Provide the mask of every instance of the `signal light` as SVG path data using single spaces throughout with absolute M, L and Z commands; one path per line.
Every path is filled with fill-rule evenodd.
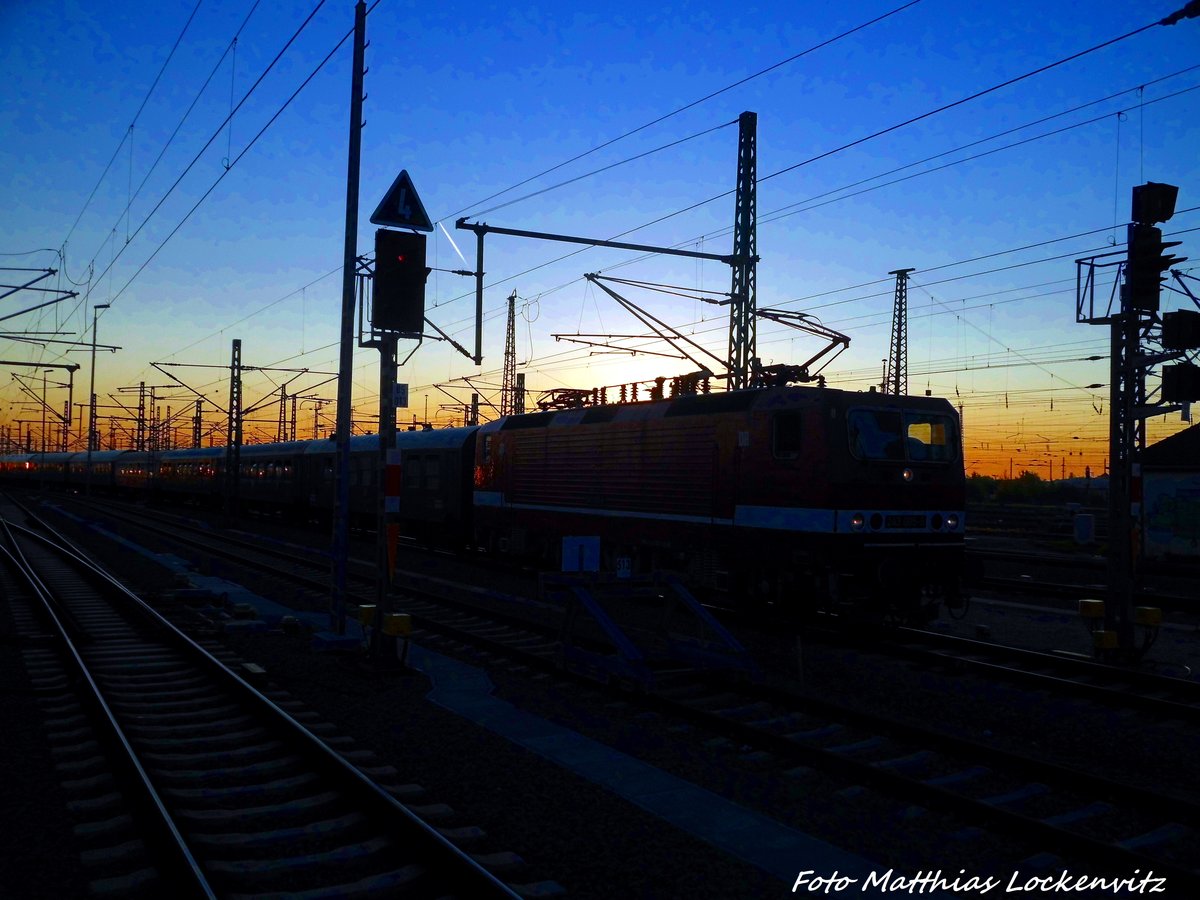
M 1159 311 L 1161 283 L 1165 271 L 1186 258 L 1163 254 L 1166 249 L 1180 245 L 1179 241 L 1163 242 L 1161 229 L 1147 224 L 1136 223 L 1128 226 L 1128 251 L 1122 299 L 1126 308 L 1147 311 Z
M 1164 314 L 1162 325 L 1162 343 L 1165 350 L 1181 350 L 1200 349 L 1200 312 L 1188 310 L 1179 310 Z
M 1163 366 L 1162 372 L 1161 395 L 1163 400 L 1167 402 L 1176 402 L 1187 403 L 1200 400 L 1200 367 L 1187 363 Z
M 430 269 L 426 267 L 426 236 L 422 234 L 378 229 L 375 238 L 375 265 L 372 298 L 371 323 L 376 330 L 416 334 L 422 333 L 424 324 L 425 286 Z
M 1131 218 L 1134 222 L 1146 224 L 1169 221 L 1174 214 L 1179 187 L 1163 183 L 1147 182 L 1146 184 L 1135 186 L 1132 191 L 1132 203 Z

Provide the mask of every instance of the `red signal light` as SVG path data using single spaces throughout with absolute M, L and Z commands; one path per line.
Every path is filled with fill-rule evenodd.
M 411 334 L 421 334 L 423 326 L 424 295 L 427 273 L 425 235 L 381 229 L 376 232 L 376 265 L 374 273 L 371 320 L 374 328 Z

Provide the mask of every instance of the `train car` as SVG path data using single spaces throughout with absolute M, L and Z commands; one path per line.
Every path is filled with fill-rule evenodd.
M 365 526 L 374 524 L 379 504 L 379 447 L 378 434 L 352 436 L 349 443 L 350 455 L 349 487 L 350 519 Z M 335 495 L 336 443 L 332 438 L 308 442 L 299 461 L 297 472 L 301 482 L 300 488 L 306 508 L 326 519 L 333 513 Z
M 0 477 L 5 485 L 14 486 L 29 483 L 38 454 L 28 453 L 16 453 L 0 457 Z
M 169 503 L 176 500 L 203 506 L 219 507 L 221 500 L 226 453 L 226 447 L 191 448 L 168 451 L 158 454 L 155 485 L 159 502 Z
M 69 463 L 74 454 L 70 452 L 47 452 L 33 454 L 29 457 L 32 463 L 30 483 L 42 487 L 63 487 L 69 485 L 71 473 Z
M 147 451 L 132 450 L 123 454 L 114 461 L 113 481 L 115 490 L 122 494 L 141 497 L 149 495 L 156 485 L 158 466 L 157 454 Z
M 111 493 L 114 487 L 117 461 L 129 451 L 123 450 L 110 450 L 108 451 L 92 451 L 90 458 L 90 476 L 89 472 L 89 459 L 86 451 L 73 453 L 68 463 L 70 484 L 77 490 L 90 490 L 99 493 Z
M 304 456 L 310 442 L 304 441 L 285 442 L 241 446 L 239 454 L 239 468 L 238 499 L 240 504 L 254 508 L 300 512 L 307 504 L 307 494 L 300 476 Z
M 946 400 L 802 387 L 781 387 L 682 397 L 661 401 L 510 416 L 481 427 L 476 442 L 474 521 L 477 542 L 496 551 L 535 555 L 555 565 L 564 536 L 597 538 L 602 568 L 682 572 L 692 585 L 765 601 L 831 605 L 836 608 L 871 608 L 909 618 L 927 617 L 942 599 L 955 602 L 962 560 L 965 481 L 956 413 Z
M 398 488 L 399 494 L 393 512 L 403 534 L 418 540 L 438 543 L 458 549 L 464 548 L 470 541 L 474 483 L 473 478 L 475 437 L 478 429 L 474 427 L 399 432 L 396 437 L 396 448 L 389 464 L 399 466 Z
M 400 469 L 400 495 L 395 517 L 404 534 L 431 543 L 437 543 L 460 549 L 467 543 L 472 502 L 475 427 L 417 431 L 396 432 L 393 464 Z M 380 461 L 378 435 L 352 436 L 350 443 L 350 507 L 352 519 L 370 525 L 374 524 L 380 501 Z M 336 448 L 332 440 L 309 442 L 297 470 L 304 505 L 327 515 L 333 510 Z
M 1144 449 L 1139 456 L 1142 475 L 1141 536 L 1144 555 L 1151 560 L 1194 565 L 1200 562 L 1200 425 L 1194 425 Z

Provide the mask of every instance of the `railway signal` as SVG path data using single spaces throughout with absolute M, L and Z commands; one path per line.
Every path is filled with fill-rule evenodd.
M 1164 349 L 1174 351 L 1200 349 L 1200 312 L 1188 310 L 1177 310 L 1177 311 L 1165 313 L 1162 320 L 1162 343 Z
M 1165 351 L 1184 352 L 1200 349 L 1200 311 L 1188 310 L 1179 310 L 1164 314 L 1162 321 L 1162 344 Z M 1170 403 L 1187 403 L 1200 401 L 1200 366 L 1185 361 L 1163 367 L 1161 392 L 1163 401 Z
M 426 280 L 430 270 L 426 265 L 426 238 L 424 234 L 380 229 L 375 232 L 375 264 L 371 321 L 374 329 L 419 335 L 423 330 Z
M 1170 256 L 1163 251 L 1182 243 L 1178 241 L 1164 242 L 1161 229 L 1146 223 L 1135 223 L 1128 226 L 1128 258 L 1125 275 L 1124 298 L 1127 308 L 1157 313 L 1160 305 L 1161 284 L 1166 270 L 1187 258 Z
M 1171 403 L 1188 403 L 1200 400 L 1200 366 L 1188 363 L 1179 363 L 1171 365 L 1165 365 L 1162 370 L 1161 394 L 1164 401 Z

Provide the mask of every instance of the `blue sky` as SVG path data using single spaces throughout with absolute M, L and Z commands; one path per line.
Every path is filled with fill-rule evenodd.
M 1107 352 L 1107 329 L 1075 323 L 1073 260 L 1122 242 L 1131 186 L 1150 179 L 1180 185 L 1179 209 L 1200 206 L 1199 68 L 1200 19 L 1157 28 L 809 164 L 803 162 L 1144 26 L 1175 11 L 1178 4 L 1059 3 L 965 4 L 923 0 L 543 176 L 535 176 L 902 6 L 901 2 L 797 5 L 691 4 L 412 4 L 383 0 L 369 16 L 359 249 L 372 249 L 370 212 L 400 169 L 409 171 L 431 217 L 442 222 L 473 265 L 474 236 L 452 227 L 458 214 L 512 227 L 729 252 L 732 196 L 641 226 L 734 189 L 738 113 L 758 113 L 758 304 L 808 312 L 851 337 L 850 349 L 825 370 L 833 386 L 862 389 L 879 379 L 891 329 L 891 270 L 910 266 L 909 386 L 963 403 L 968 447 L 980 465 L 1076 463 L 1104 450 L 1107 409 L 1107 364 L 1078 359 Z M 325 2 L 223 130 L 222 122 L 316 5 L 296 3 L 254 7 L 232 53 L 226 51 L 254 3 L 166 1 L 152 6 L 125 2 L 0 5 L 0 66 L 7 92 L 0 114 L 0 250 L 3 266 L 56 267 L 60 247 L 80 298 L 5 323 L 90 338 L 91 303 L 112 303 L 100 320 L 99 339 L 123 347 L 98 363 L 99 393 L 166 379 L 150 362 L 212 367 L 172 371 L 224 405 L 230 339 L 242 339 L 244 365 L 335 370 L 343 229 L 350 57 L 345 43 L 248 150 L 247 145 L 352 26 L 353 4 Z M 556 333 L 635 333 L 637 324 L 580 276 L 596 271 L 695 289 L 728 290 L 729 272 L 723 265 L 597 249 L 573 255 L 569 246 L 490 235 L 487 240 L 484 363 L 479 369 L 442 342 L 425 341 L 403 369 L 418 417 L 452 399 L 432 385 L 478 374 L 481 385 L 499 384 L 507 294 L 519 296 L 518 353 L 531 388 L 589 387 L 687 371 L 691 364 L 656 357 L 603 354 L 555 340 Z M 687 299 L 631 291 L 629 296 L 724 356 L 724 310 Z M 429 316 L 463 344 L 473 344 L 471 280 L 436 271 L 429 280 Z M 822 346 L 816 339 L 763 324 L 758 353 L 767 362 L 801 362 Z M 375 408 L 377 356 L 366 349 L 356 354 L 355 405 L 364 418 Z M 4 360 L 60 361 L 64 350 L 5 341 Z M 430 244 L 431 266 L 467 268 L 439 227 Z M 261 398 L 288 375 L 264 373 L 247 377 L 246 399 Z M 0 416 L 29 418 L 12 381 L 0 393 Z M 153 163 L 211 71 L 211 81 L 152 172 Z M 1199 216 L 1180 212 L 1164 231 L 1195 229 Z M 6 298 L 5 313 L 42 301 L 27 294 Z M 1177 415 L 1154 425 L 1153 434 L 1182 427 Z M 293 391 L 325 379 L 314 374 L 294 382 Z M 190 401 L 164 390 L 175 409 Z M 989 255 L 1051 240 L 1025 252 Z

